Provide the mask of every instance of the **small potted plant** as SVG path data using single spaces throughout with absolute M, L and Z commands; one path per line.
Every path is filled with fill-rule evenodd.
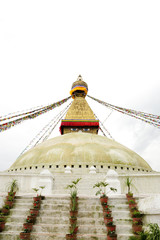
M 127 188 L 127 194 L 126 195 L 127 199 L 129 199 L 133 197 L 133 193 L 131 192 L 132 178 L 131 180 L 128 176 L 126 179 L 126 183 L 125 181 Z
M 102 203 L 103 212 L 107 212 L 110 211 L 111 213 L 110 205 L 109 207 L 108 203 Z
M 6 204 L 5 204 L 2 209 L 3 210 L 1 210 L 4 215 L 8 215 L 9 214 L 10 206 Z
M 96 196 L 99 195 L 100 195 L 100 200 L 101 204 L 107 203 L 108 201 L 108 197 L 106 192 L 106 188 L 109 184 L 106 182 L 101 181 L 101 182 L 96 183 L 93 187 L 94 188 L 98 188 L 98 191 L 96 192 Z M 116 192 L 117 190 L 117 189 L 110 187 L 110 191 Z
M 32 215 L 27 216 L 27 220 L 31 220 L 29 221 L 33 223 L 33 225 L 36 221 L 36 219 L 37 215 L 36 215 L 32 213 L 30 214 Z
M 23 225 L 24 230 L 25 229 L 29 229 L 31 231 L 33 227 L 33 223 L 32 220 L 27 218 L 25 223 Z
M 112 214 L 112 212 L 109 205 L 105 208 L 103 208 L 103 216 L 105 216 L 107 214 Z
M 76 229 L 75 231 L 76 226 L 75 225 L 72 227 L 70 227 L 69 232 L 71 233 L 67 234 L 66 235 L 66 240 L 76 240 L 77 238 L 77 233 L 76 235 L 77 231 Z
M 133 222 L 137 221 L 141 221 L 142 219 L 142 214 L 138 211 L 137 210 L 133 212 L 132 215 Z
M 137 204 L 135 200 L 134 199 L 130 199 L 128 202 L 129 206 L 130 209 L 134 207 L 137 207 Z
M 117 240 L 117 235 L 115 231 L 108 231 L 107 236 L 107 240 Z
M 105 214 L 104 219 L 105 226 L 108 222 L 113 222 L 113 218 L 110 213 L 109 214 Z
M 38 216 L 39 212 L 39 208 L 36 207 L 38 206 L 35 206 L 31 209 L 30 210 L 31 216 L 32 214 Z
M 100 200 L 101 204 L 107 203 L 108 201 L 108 196 L 106 194 L 106 188 L 109 184 L 105 182 L 100 182 L 96 183 L 93 187 L 94 188 L 98 188 L 98 190 L 95 195 L 98 196 L 96 195 L 100 195 Z
M 71 225 L 70 228 L 70 232 L 74 233 L 72 234 L 77 234 L 78 229 L 78 225 L 77 227 L 76 223 L 75 223 Z
M 40 195 L 38 194 L 39 188 L 32 188 L 36 193 L 36 197 L 33 197 L 34 201 L 40 201 L 41 199 Z
M 34 201 L 33 205 L 35 205 L 33 206 L 40 209 L 40 206 L 41 202 L 39 201 Z
M 72 181 L 72 184 L 68 185 L 67 185 L 66 189 L 69 189 L 70 191 L 70 197 L 71 201 L 70 208 L 71 208 L 70 212 L 70 216 L 72 217 L 74 217 L 72 216 L 77 217 L 78 212 L 77 208 L 78 206 L 77 199 L 78 201 L 77 192 L 77 185 L 81 179 L 81 178 L 76 179 L 78 180 Z
M 5 204 L 10 206 L 10 209 L 13 205 L 14 197 L 12 196 L 7 196 L 6 199 Z
M 138 233 L 142 232 L 142 221 L 134 221 L 132 224 L 132 229 L 134 234 L 140 234 Z
M 24 239 L 29 240 L 30 238 L 30 230 L 28 229 L 24 229 L 24 231 L 20 233 L 20 239 Z
M 138 211 L 137 206 L 133 207 L 131 207 L 130 209 L 131 215 L 134 211 Z
M 18 182 L 16 179 L 13 179 L 12 182 L 11 181 L 8 185 L 8 194 L 9 196 L 13 196 L 14 197 L 16 193 L 19 189 Z
M 70 219 L 70 223 L 71 225 L 77 223 L 77 217 L 73 216 L 71 216 Z
M 5 227 L 5 217 L 2 215 L 0 215 L 0 231 L 1 233 L 4 229 Z
M 109 221 L 108 223 L 107 221 L 106 228 L 107 226 L 107 231 L 110 231 L 111 232 L 116 230 L 116 226 L 117 225 L 113 224 L 113 221 Z

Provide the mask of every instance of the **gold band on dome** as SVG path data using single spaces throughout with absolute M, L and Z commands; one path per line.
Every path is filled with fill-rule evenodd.
M 70 95 L 74 94 L 72 93 L 78 90 L 84 91 L 86 95 L 88 91 L 87 91 L 86 87 L 82 87 L 78 86 L 74 88 L 70 91 Z

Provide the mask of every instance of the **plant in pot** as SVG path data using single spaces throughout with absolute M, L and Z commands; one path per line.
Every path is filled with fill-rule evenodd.
M 8 183 L 8 194 L 9 196 L 13 196 L 14 197 L 16 192 L 19 190 L 18 181 L 15 179 L 13 179 L 12 182 Z
M 133 198 L 133 193 L 131 192 L 132 178 L 131 180 L 128 176 L 126 179 L 125 185 L 126 183 L 127 189 L 127 194 L 126 195 L 127 199 Z
M 112 214 L 112 210 L 111 212 L 110 208 L 105 208 L 107 209 L 103 209 L 103 215 L 105 218 L 106 214 Z
M 70 219 L 70 223 L 71 225 L 77 223 L 77 217 L 73 216 L 71 216 Z
M 130 209 L 131 215 L 134 211 L 138 211 L 137 206 L 133 207 L 131 207 Z
M 23 225 L 24 230 L 25 229 L 29 229 L 31 231 L 33 227 L 33 223 L 32 220 L 27 218 L 25 223 Z
M 117 240 L 117 235 L 115 231 L 108 231 L 107 236 L 107 240 Z
M 105 216 L 107 214 L 111 214 L 112 212 L 109 205 L 108 205 L 104 207 L 103 205 L 103 216 Z
M 31 216 L 32 214 L 38 216 L 39 212 L 39 208 L 36 206 L 35 206 L 31 209 L 30 210 Z
M 27 216 L 27 220 L 30 220 L 31 223 L 32 221 L 33 225 L 36 221 L 36 217 L 38 216 L 33 213 L 30 214 L 32 215 Z
M 20 232 L 20 239 L 25 239 L 29 240 L 30 238 L 30 232 L 32 232 L 28 229 L 24 229 L 23 232 Z
M 138 221 L 142 221 L 142 214 L 138 211 L 137 210 L 132 213 L 132 218 L 133 222 Z
M 34 201 L 33 205 L 35 206 L 33 207 L 36 207 L 40 209 L 40 206 L 41 202 L 39 201 Z
M 132 223 L 132 227 L 133 233 L 138 234 L 141 232 L 142 232 L 142 221 L 141 220 L 139 221 L 135 221 Z
M 36 197 L 33 197 L 34 201 L 39 201 L 40 203 L 41 197 L 38 193 L 39 189 L 40 188 L 32 188 L 35 193 L 36 193 Z
M 111 213 L 110 205 L 109 207 L 108 203 L 105 203 L 105 202 L 101 204 L 103 209 L 103 212 L 105 212 L 108 211 L 106 212 L 110 211 Z
M 113 224 L 113 221 L 109 221 L 108 223 L 107 221 L 106 228 L 107 226 L 107 231 L 111 231 L 111 232 L 116 230 L 116 226 L 117 225 Z
M 76 208 L 78 208 L 76 200 L 76 197 L 72 198 L 71 199 L 70 212 L 70 216 L 74 216 L 77 217 L 78 211 L 78 209 Z
M 4 215 L 8 215 L 9 214 L 10 206 L 6 204 L 6 205 L 3 206 L 2 210 L 1 210 Z
M 106 203 L 108 202 L 108 198 L 107 193 L 109 193 L 109 191 L 111 191 L 116 192 L 117 190 L 117 189 L 110 187 L 110 189 L 106 194 L 106 188 L 109 184 L 106 182 L 101 181 L 101 182 L 96 183 L 93 187 L 94 188 L 98 188 L 98 191 L 94 194 L 97 195 L 95 196 L 100 195 L 100 198 L 101 204 Z
M 5 217 L 2 215 L 0 215 L 0 231 L 1 233 L 4 229 L 5 227 Z
M 13 205 L 14 197 L 12 196 L 7 196 L 5 202 L 5 204 L 10 206 L 10 209 Z
M 130 199 L 128 202 L 129 206 L 130 209 L 134 207 L 137 207 L 137 204 L 135 200 L 134 199 Z
M 78 229 L 78 225 L 77 227 L 76 223 L 75 223 L 71 225 L 70 228 L 70 232 L 74 233 L 72 234 L 77 234 Z
M 66 240 L 76 240 L 77 238 L 77 231 L 78 229 L 76 225 L 72 225 L 74 226 L 70 227 L 69 232 L 69 234 L 66 234 Z
M 81 178 L 76 179 L 78 180 L 72 181 L 72 184 L 68 185 L 67 185 L 66 189 L 69 189 L 70 191 L 70 197 L 71 201 L 70 208 L 70 216 L 73 216 L 76 217 L 78 213 L 77 207 L 78 207 L 77 199 L 78 200 L 77 194 L 78 190 L 77 189 L 77 185 L 81 179 Z
M 113 222 L 113 218 L 110 213 L 109 214 L 105 214 L 104 217 L 104 222 L 106 226 L 108 222 Z

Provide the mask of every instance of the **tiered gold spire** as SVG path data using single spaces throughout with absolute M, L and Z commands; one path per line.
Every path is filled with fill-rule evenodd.
M 72 88 L 70 92 L 71 95 L 74 100 L 71 105 L 68 111 L 64 120 L 62 120 L 60 129 L 62 134 L 73 132 L 81 131 L 86 132 L 93 133 L 97 134 L 98 132 L 99 125 L 99 121 L 97 120 L 96 119 L 93 112 L 85 99 L 85 97 L 88 91 L 88 87 L 87 83 L 84 82 L 81 75 L 79 75 L 77 81 L 76 81 L 72 84 Z

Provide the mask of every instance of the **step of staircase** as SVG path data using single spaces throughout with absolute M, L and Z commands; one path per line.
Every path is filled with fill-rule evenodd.
M 65 236 L 69 231 L 69 219 L 70 199 L 68 195 L 64 196 L 60 196 L 46 197 L 42 202 L 39 216 L 37 218 L 36 224 L 34 224 L 33 229 L 31 235 L 31 240 L 65 240 Z M 79 228 L 77 236 L 77 240 L 106 240 L 107 233 L 103 218 L 103 212 L 102 207 L 98 198 L 96 197 L 79 197 L 78 204 L 79 211 L 78 214 L 78 219 L 77 223 Z M 23 224 L 26 218 L 29 214 L 29 210 L 33 204 L 33 197 L 24 197 L 20 196 L 15 199 L 14 207 L 11 209 L 10 214 L 7 220 L 6 226 L 4 231 L 0 233 L 0 240 L 19 240 L 19 235 L 23 228 Z M 118 237 L 117 240 L 128 240 L 129 236 L 132 236 L 132 229 L 131 220 L 127 203 L 125 197 L 109 197 L 109 203 L 111 206 L 117 233 Z

